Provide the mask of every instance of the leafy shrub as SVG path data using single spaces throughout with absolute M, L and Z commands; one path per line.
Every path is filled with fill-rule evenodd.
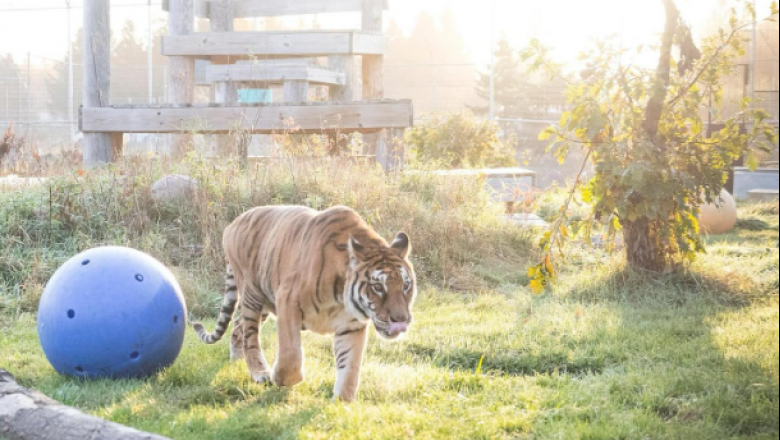
M 507 140 L 501 139 L 499 126 L 494 122 L 480 119 L 468 114 L 455 114 L 435 116 L 411 130 L 407 136 L 407 140 L 418 162 L 425 163 L 437 163 L 449 168 L 474 167 L 492 167 L 513 166 L 517 164 L 515 157 L 515 143 L 514 138 Z

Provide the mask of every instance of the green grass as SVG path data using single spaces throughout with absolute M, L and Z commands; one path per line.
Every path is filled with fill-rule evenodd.
M 475 259 L 459 253 L 448 254 L 459 263 L 447 267 L 448 278 L 424 279 L 413 332 L 400 342 L 384 342 L 372 334 L 366 359 L 359 402 L 347 405 L 331 401 L 335 371 L 328 338 L 305 334 L 306 382 L 290 391 L 251 383 L 244 362 L 229 362 L 227 342 L 212 346 L 201 345 L 190 330 L 178 362 L 149 380 L 87 382 L 58 376 L 46 362 L 38 343 L 32 306 L 40 281 L 22 290 L 23 299 L 6 299 L 6 311 L 0 311 L 0 366 L 13 372 L 21 383 L 94 415 L 177 439 L 320 439 L 343 438 L 388 439 L 412 438 L 517 439 L 777 439 L 779 435 L 778 260 L 777 205 L 742 208 L 741 217 L 768 224 L 766 228 L 743 222 L 733 234 L 709 238 L 710 251 L 684 273 L 650 277 L 625 270 L 620 257 L 575 248 L 554 292 L 534 298 L 523 285 L 525 262 L 512 255 L 506 257 L 512 264 L 499 264 L 481 247 L 474 247 Z M 199 316 L 215 316 L 219 295 L 208 286 L 220 283 L 217 274 L 196 275 L 194 263 L 183 259 L 176 272 L 185 280 L 185 289 L 202 289 Z M 21 279 L 36 270 L 46 273 L 53 260 L 40 253 L 37 261 L 5 273 Z M 261 335 L 269 357 L 274 358 L 276 343 L 273 322 Z M 441 268 L 424 245 L 421 255 L 427 268 Z M 467 292 L 447 288 L 461 286 L 453 277 L 479 286 Z M 436 244 L 435 231 L 426 229 L 427 241 Z M 509 252 L 498 244 L 484 243 L 485 248 Z

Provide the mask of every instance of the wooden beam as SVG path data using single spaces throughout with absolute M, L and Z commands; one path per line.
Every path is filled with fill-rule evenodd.
M 262 17 L 330 13 L 357 12 L 361 10 L 361 0 L 299 0 L 295 3 L 288 0 L 241 0 L 237 2 L 236 18 Z M 210 18 L 211 3 L 215 0 L 195 0 L 195 16 L 199 18 Z M 170 0 L 162 0 L 162 7 L 164 11 L 170 11 Z M 382 0 L 385 11 L 389 8 L 389 0 Z
M 306 81 L 314 84 L 333 85 L 344 85 L 347 77 L 344 73 L 302 64 L 294 65 L 261 66 L 249 64 L 236 64 L 234 65 L 212 65 L 207 68 L 206 81 L 210 83 L 219 82 L 265 82 L 277 84 L 287 81 Z
M 339 55 L 382 55 L 385 50 L 385 38 L 380 35 L 366 35 L 353 31 L 305 31 L 291 32 L 245 32 L 223 33 L 196 33 L 188 35 L 171 35 L 162 38 L 162 54 L 166 56 L 254 56 L 316 56 Z
M 239 131 L 257 134 L 284 134 L 293 131 L 297 133 L 374 132 L 387 128 L 405 128 L 413 125 L 413 112 L 411 100 L 393 101 L 341 103 L 272 104 L 249 106 L 162 107 L 135 107 L 83 108 L 80 114 L 80 123 L 84 133 L 105 132 L 138 133 L 227 133 Z
M 287 0 L 243 0 L 236 3 L 236 18 L 259 17 L 314 14 L 328 13 L 359 12 L 362 10 L 362 0 L 299 0 L 295 1 Z M 388 0 L 380 0 L 383 4 L 385 8 L 388 8 Z

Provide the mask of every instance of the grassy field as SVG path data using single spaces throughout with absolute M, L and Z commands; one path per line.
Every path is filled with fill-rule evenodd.
M 608 256 L 596 250 L 574 248 L 558 286 L 547 295 L 534 298 L 524 286 L 531 238 L 488 221 L 484 209 L 455 203 L 451 188 L 444 192 L 399 181 L 393 197 L 423 200 L 405 212 L 425 211 L 450 199 L 446 229 L 439 231 L 420 220 L 405 225 L 380 205 L 375 222 L 381 230 L 418 227 L 423 237 L 419 253 L 424 279 L 413 332 L 398 343 L 382 342 L 373 333 L 366 358 L 360 401 L 346 406 L 330 399 L 335 373 L 329 339 L 306 334 L 306 382 L 291 391 L 251 383 L 244 362 L 228 362 L 228 345 L 205 346 L 189 331 L 181 357 L 173 367 L 148 380 L 85 382 L 58 376 L 47 363 L 36 339 L 34 308 L 41 285 L 54 267 L 73 250 L 98 242 L 124 242 L 154 253 L 161 240 L 171 245 L 169 212 L 143 227 L 152 233 L 136 234 L 126 221 L 119 236 L 91 238 L 78 229 L 53 238 L 61 247 L 23 246 L 7 239 L 0 257 L 0 283 L 5 283 L 0 312 L 0 367 L 10 369 L 24 385 L 97 416 L 177 439 L 250 439 L 345 438 L 390 439 L 412 438 L 519 439 L 777 439 L 779 434 L 778 335 L 778 205 L 743 207 L 740 228 L 731 235 L 709 238 L 710 251 L 683 274 L 646 276 L 625 270 L 619 256 Z M 195 316 L 216 316 L 220 278 L 217 270 L 170 251 L 162 253 L 181 277 Z M 467 245 L 438 254 L 435 249 L 455 231 L 462 231 Z M 21 243 L 34 243 L 35 238 L 11 232 L 30 219 L 5 219 L 6 234 Z M 274 323 L 265 327 L 262 337 L 271 359 L 275 348 Z M 327 203 L 343 201 L 331 187 L 318 193 Z M 358 194 L 356 202 L 364 213 L 374 212 Z

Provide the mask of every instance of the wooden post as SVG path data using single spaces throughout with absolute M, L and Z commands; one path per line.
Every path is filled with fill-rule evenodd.
M 106 0 L 85 0 L 83 10 L 84 15 L 83 22 L 83 106 L 87 108 L 100 107 L 108 107 L 110 103 L 110 2 Z M 113 135 L 106 133 L 85 133 L 83 143 L 83 163 L 85 167 L 89 168 L 98 166 L 115 161 L 122 153 L 121 136 Z
M 194 74 L 195 70 L 194 58 L 182 56 L 171 56 L 168 61 L 169 89 L 168 101 L 172 104 L 182 106 L 187 106 L 192 104 L 194 100 L 194 85 L 195 81 Z M 187 35 L 193 32 L 194 26 L 194 0 L 170 0 L 169 11 L 169 35 Z M 193 138 L 192 134 L 183 133 L 172 136 L 172 152 L 175 157 L 181 158 L 191 150 L 193 145 Z
M 377 161 L 385 171 L 402 171 L 404 166 L 404 145 L 403 141 L 404 133 L 404 129 L 394 129 L 384 130 L 380 133 L 370 134 L 376 138 L 376 153 Z
M 333 55 L 328 57 L 328 68 L 335 71 L 342 72 L 345 74 L 345 81 L 344 85 L 338 87 L 334 86 L 330 86 L 330 101 L 343 102 L 350 102 L 359 100 L 357 85 L 358 84 L 356 60 L 354 56 L 344 55 Z M 335 154 L 339 152 L 345 143 L 341 136 L 336 134 L 329 136 L 329 142 L 333 147 L 330 154 Z
M 293 103 L 308 102 L 309 81 L 292 80 L 290 81 L 285 81 L 283 89 L 284 91 L 284 101 L 288 103 Z
M 384 59 L 384 55 L 364 55 L 362 64 L 363 80 L 363 100 L 380 100 L 384 98 L 383 77 Z M 362 23 L 363 33 L 368 34 L 379 35 L 383 35 L 383 0 L 363 0 Z
M 234 32 L 235 15 L 234 0 L 217 0 L 211 2 L 209 12 L 211 32 Z M 240 132 L 241 127 L 236 127 L 237 132 L 232 135 L 221 135 L 217 137 L 218 151 L 237 153 L 241 159 L 244 169 L 248 161 L 248 146 L 251 141 L 251 135 Z M 226 105 L 236 105 L 239 100 L 238 89 L 239 84 L 235 82 L 218 82 L 213 85 L 213 94 L 215 102 Z M 233 63 L 230 57 L 220 56 L 212 56 L 211 63 L 217 65 L 228 65 Z
M 333 55 L 328 57 L 328 68 L 335 71 L 343 72 L 345 75 L 345 84 L 342 86 L 330 88 L 330 100 L 338 102 L 352 102 L 360 99 L 358 95 L 357 84 L 358 84 L 355 57 L 350 55 Z
M 364 141 L 367 146 L 369 154 L 373 153 L 377 155 L 377 160 L 386 171 L 398 169 L 403 162 L 403 144 L 399 141 L 403 139 L 403 134 L 399 134 L 395 129 L 384 133 L 368 134 L 364 135 Z M 384 55 L 363 55 L 362 60 L 362 75 L 363 79 L 362 100 L 384 100 L 384 78 L 383 74 L 384 64 Z M 363 0 L 362 19 L 362 33 L 378 35 L 383 35 L 383 12 L 384 0 Z

